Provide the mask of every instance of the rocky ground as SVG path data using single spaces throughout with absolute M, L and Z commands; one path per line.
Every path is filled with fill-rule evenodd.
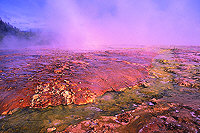
M 1 51 L 1 57 L 0 110 L 1 114 L 0 121 L 0 132 L 97 132 L 188 132 L 195 133 L 200 131 L 200 62 L 200 47 L 180 48 L 174 49 L 134 49 L 87 52 L 52 51 L 47 50 L 30 52 L 28 50 L 15 53 L 14 51 L 7 52 Z

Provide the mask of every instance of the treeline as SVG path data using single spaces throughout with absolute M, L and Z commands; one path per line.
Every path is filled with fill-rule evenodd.
M 25 39 L 29 39 L 34 36 L 34 33 L 30 31 L 21 31 L 17 28 L 9 24 L 10 23 L 3 22 L 3 21 L 0 17 L 0 41 L 3 40 L 4 37 L 9 36 L 13 36 Z

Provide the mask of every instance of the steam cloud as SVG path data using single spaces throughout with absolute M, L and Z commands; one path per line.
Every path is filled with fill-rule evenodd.
M 146 0 L 93 0 L 95 1 L 87 0 L 45 0 L 45 7 L 41 10 L 45 20 L 45 31 L 53 34 L 54 41 L 52 41 L 50 46 L 59 47 L 70 49 L 100 49 L 106 46 L 121 47 L 133 47 L 137 45 L 143 45 L 147 46 L 158 45 L 198 45 L 200 42 L 200 15 L 194 6 L 196 0 Z

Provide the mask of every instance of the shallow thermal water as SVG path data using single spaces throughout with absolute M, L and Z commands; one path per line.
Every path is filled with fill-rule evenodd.
M 157 48 L 155 49 L 151 48 L 145 49 L 140 48 L 132 49 L 120 49 L 116 50 L 79 52 L 62 50 L 48 49 L 41 49 L 33 50 L 29 49 L 19 50 L 0 50 L 0 112 L 1 113 L 0 122 L 1 132 L 51 132 L 55 131 L 72 132 L 147 132 L 155 131 L 174 132 L 194 132 L 199 131 L 200 112 L 200 85 L 199 81 L 200 77 L 200 47 L 181 47 L 176 49 Z M 180 114 L 187 114 L 185 118 Z
M 24 107 L 28 106 L 36 108 L 41 108 L 53 105 L 53 106 L 62 104 L 67 105 L 72 103 L 79 104 L 77 105 L 88 103 L 93 101 L 95 97 L 99 96 L 110 90 L 119 90 L 128 87 L 134 86 L 139 81 L 146 78 L 148 75 L 148 68 L 150 67 L 152 59 L 155 53 L 138 49 L 130 50 L 118 50 L 85 52 L 77 52 L 61 50 L 54 50 L 45 49 L 41 50 L 30 50 L 8 51 L 0 51 L 1 65 L 0 64 L 1 72 L 1 85 L 0 83 L 1 91 L 1 108 L 0 113 L 6 114 L 9 111 L 17 107 Z

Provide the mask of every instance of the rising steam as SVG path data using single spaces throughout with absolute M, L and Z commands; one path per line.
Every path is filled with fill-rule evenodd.
M 108 46 L 115 47 L 134 47 L 137 45 L 143 45 L 147 46 L 156 45 L 198 45 L 200 41 L 199 37 L 200 33 L 200 17 L 196 10 L 192 6 L 195 0 L 162 0 L 164 1 L 156 0 L 97 0 L 93 1 L 89 0 L 46 0 L 45 7 L 42 8 L 40 13 L 43 14 L 45 26 L 45 30 L 43 29 L 44 33 L 51 33 L 51 47 L 59 47 L 69 49 L 100 49 Z

